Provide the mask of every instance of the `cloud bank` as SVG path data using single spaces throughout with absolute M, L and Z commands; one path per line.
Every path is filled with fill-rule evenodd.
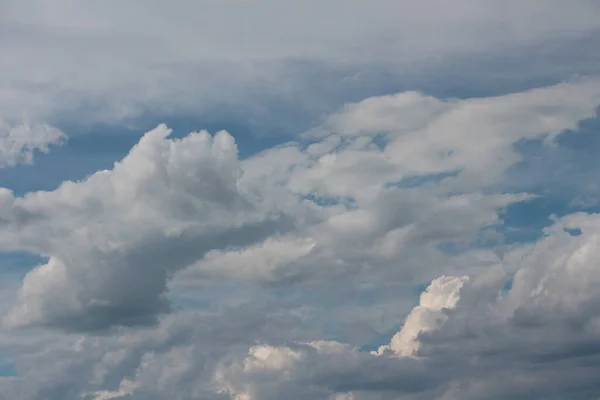
M 65 182 L 53 191 L 33 191 L 19 197 L 5 187 L 0 193 L 0 249 L 38 254 L 44 261 L 25 275 L 1 322 L 0 353 L 9 354 L 18 376 L 0 378 L 0 393 L 16 399 L 211 399 L 264 400 L 285 398 L 334 400 L 409 399 L 593 398 L 598 395 L 598 274 L 596 270 L 600 215 L 581 212 L 554 218 L 538 237 L 523 243 L 510 242 L 505 211 L 540 198 L 535 191 L 510 191 L 506 173 L 524 159 L 517 145 L 528 141 L 556 147 L 566 131 L 576 131 L 583 120 L 595 117 L 600 101 L 600 80 L 590 77 L 494 98 L 442 99 L 412 91 L 371 98 L 347 105 L 325 118 L 322 125 L 287 143 L 241 159 L 233 135 L 227 132 L 194 132 L 177 139 L 164 124 L 146 133 L 121 161 L 78 182 Z
M 480 83 L 485 86 L 493 75 L 500 85 L 511 81 L 501 79 L 504 72 L 517 76 L 533 70 L 532 79 L 561 80 L 572 75 L 597 71 L 598 62 L 587 55 L 596 48 L 586 40 L 600 34 L 600 8 L 595 1 L 526 0 L 494 1 L 407 1 L 378 0 L 376 5 L 362 1 L 306 1 L 283 5 L 273 0 L 179 1 L 145 1 L 86 3 L 69 0 L 52 2 L 3 0 L 0 4 L 0 50 L 4 56 L 0 62 L 0 108 L 5 119 L 19 118 L 25 113 L 35 120 L 79 125 L 132 123 L 146 116 L 201 115 L 207 120 L 213 112 L 244 120 L 250 126 L 284 111 L 291 118 L 298 114 L 313 119 L 353 98 L 411 82 L 423 83 L 470 68 L 470 74 L 483 76 Z M 381 85 L 374 71 L 383 71 L 389 79 Z

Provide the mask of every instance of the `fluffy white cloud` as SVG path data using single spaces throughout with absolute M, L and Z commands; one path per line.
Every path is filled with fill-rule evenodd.
M 463 185 L 482 185 L 486 183 L 495 183 L 508 167 L 519 161 L 520 157 L 512 146 L 519 141 L 536 139 L 547 135 L 547 140 L 550 144 L 555 136 L 568 129 L 575 129 L 580 120 L 594 116 L 600 100 L 600 80 L 596 78 L 584 78 L 549 87 L 492 98 L 457 100 L 441 100 L 413 92 L 367 99 L 361 102 L 349 105 L 328 118 L 323 128 L 318 129 L 322 133 L 332 132 L 350 135 L 366 135 L 385 134 L 389 142 L 384 153 L 368 159 L 370 170 L 378 167 L 377 163 L 398 165 L 397 169 L 387 169 L 402 176 L 390 174 L 386 178 L 392 180 L 406 176 L 461 171 L 459 182 Z M 343 168 L 344 161 L 331 160 L 320 168 L 332 170 L 338 165 Z M 357 179 L 361 175 L 353 174 L 352 178 Z
M 423 271 L 424 265 L 448 262 L 431 251 L 429 245 L 449 242 L 470 242 L 486 228 L 501 224 L 497 211 L 514 203 L 534 198 L 526 194 L 500 194 L 503 173 L 522 158 L 513 146 L 521 140 L 544 139 L 548 142 L 565 130 L 575 128 L 580 120 L 593 116 L 600 101 L 600 84 L 598 79 L 583 79 L 550 87 L 489 99 L 446 101 L 412 93 L 370 99 L 346 106 L 318 130 L 328 136 L 309 145 L 291 144 L 274 149 L 242 162 L 247 181 L 263 184 L 262 190 L 278 190 L 277 196 L 292 193 L 318 203 L 324 221 L 306 227 L 300 234 L 310 244 L 310 253 L 300 244 L 295 252 L 286 251 L 286 258 L 292 269 L 264 259 L 261 264 L 270 273 L 253 275 L 268 280 L 307 274 L 310 270 L 327 275 L 362 270 L 365 264 L 377 267 L 369 272 L 369 280 L 382 267 L 404 263 L 403 273 L 410 275 L 409 261 L 417 260 L 414 268 Z M 239 251 L 216 253 L 198 268 L 209 268 L 210 263 L 228 263 L 240 255 Z M 274 242 L 269 241 L 243 254 L 271 258 Z M 219 269 L 232 275 L 248 274 L 243 266 L 238 273 L 227 267 Z M 418 125 L 409 120 L 413 115 L 429 117 Z M 247 271 L 257 272 L 256 262 L 249 262 Z M 386 136 L 383 144 L 376 140 L 381 134 Z M 412 187 L 410 183 L 412 177 L 418 183 Z M 447 174 L 438 179 L 433 173 Z M 436 277 L 425 274 L 426 281 Z
M 422 333 L 437 329 L 444 323 L 447 318 L 445 314 L 448 310 L 453 310 L 457 305 L 460 299 L 459 294 L 460 290 L 468 279 L 467 275 L 461 278 L 445 276 L 435 279 L 421 296 L 420 305 L 414 308 L 407 317 L 402 328 L 397 334 L 393 336 L 389 345 L 380 347 L 377 354 L 381 354 L 388 350 L 396 354 L 404 356 L 415 356 L 419 349 L 419 345 L 418 338 Z
M 126 157 L 109 171 L 100 171 L 81 182 L 66 182 L 53 192 L 37 192 L 18 198 L 4 188 L 1 194 L 3 226 L 0 241 L 5 250 L 33 252 L 49 258 L 47 262 L 26 275 L 15 307 L 3 322 L 13 326 L 43 324 L 76 329 L 100 329 L 114 324 L 147 323 L 152 321 L 156 313 L 168 310 L 168 303 L 164 295 L 167 279 L 171 274 L 195 261 L 210 250 L 248 244 L 275 233 L 292 229 L 302 209 L 245 189 L 240 184 L 241 172 L 237 158 L 237 148 L 232 137 L 223 131 L 212 137 L 206 132 L 193 133 L 180 140 L 167 139 L 171 131 L 162 125 L 145 135 Z

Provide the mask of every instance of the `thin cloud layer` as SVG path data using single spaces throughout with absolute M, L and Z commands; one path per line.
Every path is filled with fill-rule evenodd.
M 497 57 L 499 63 L 508 54 L 534 54 L 520 63 L 532 64 L 550 48 L 562 43 L 570 43 L 567 47 L 594 50 L 585 40 L 600 30 L 600 9 L 594 1 L 512 0 L 503 2 L 463 0 L 450 3 L 441 0 L 407 1 L 380 0 L 376 3 L 337 0 L 296 2 L 283 5 L 273 0 L 179 1 L 144 1 L 87 3 L 65 0 L 52 2 L 3 0 L 0 4 L 0 50 L 4 55 L 0 63 L 0 107 L 4 118 L 14 118 L 26 113 L 36 120 L 106 123 L 134 120 L 148 114 L 207 114 L 226 107 L 250 119 L 260 115 L 270 115 L 268 109 L 284 102 L 314 117 L 324 110 L 314 104 L 330 107 L 341 104 L 338 95 L 373 90 L 369 76 L 373 68 L 384 69 L 390 76 L 401 75 L 404 80 L 437 68 L 442 75 L 448 72 L 445 60 L 470 59 L 474 56 Z M 565 66 L 565 71 L 556 71 L 553 65 L 536 66 L 537 74 L 564 78 L 573 74 L 589 72 L 589 60 Z M 322 71 L 310 71 L 315 66 Z

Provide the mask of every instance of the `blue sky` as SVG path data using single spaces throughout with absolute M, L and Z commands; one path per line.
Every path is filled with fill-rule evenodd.
M 527 0 L 391 1 L 336 0 L 283 3 L 269 0 L 84 2 L 61 0 L 53 2 L 0 0 L 0 111 L 0 394 L 16 400 L 196 399 L 233 400 L 311 399 L 326 400 L 587 399 L 599 396 L 597 346 L 599 334 L 600 187 L 598 153 L 600 146 L 600 6 L 593 1 Z

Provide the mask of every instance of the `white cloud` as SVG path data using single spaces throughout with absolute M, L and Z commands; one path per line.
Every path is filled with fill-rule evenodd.
M 461 245 L 475 242 L 483 229 L 502 224 L 498 210 L 534 197 L 526 193 L 503 193 L 498 182 L 504 171 L 520 158 L 511 146 L 519 140 L 556 135 L 594 113 L 600 101 L 600 85 L 598 79 L 587 79 L 495 98 L 463 100 L 430 114 L 430 105 L 444 102 L 412 93 L 398 103 L 399 96 L 368 100 L 345 108 L 337 122 L 358 115 L 366 128 L 359 137 L 317 141 L 309 146 L 291 143 L 239 162 L 234 138 L 223 130 L 212 137 L 206 131 L 193 133 L 181 139 L 167 139 L 170 132 L 164 124 L 147 133 L 125 158 L 110 170 L 99 171 L 81 182 L 66 182 L 52 192 L 33 192 L 18 198 L 5 188 L 1 194 L 0 216 L 6 221 L 0 229 L 0 247 L 10 251 L 28 251 L 48 258 L 47 262 L 26 275 L 16 303 L 3 321 L 10 326 L 44 325 L 74 330 L 96 330 L 113 326 L 152 323 L 158 313 L 170 310 L 166 294 L 170 277 L 191 265 L 196 265 L 177 277 L 171 288 L 203 289 L 203 280 L 217 277 L 277 284 L 343 279 L 370 285 L 429 281 L 439 275 L 437 265 L 444 264 L 446 274 L 469 274 L 488 261 L 450 259 L 435 246 L 450 242 Z M 429 122 L 402 126 L 398 120 L 399 131 L 387 120 L 407 105 L 432 117 Z M 413 187 L 402 187 L 402 178 L 457 169 L 458 173 L 439 182 Z M 390 139 L 385 146 L 375 145 L 373 135 L 383 130 Z M 453 152 L 450 157 L 439 158 L 440 151 Z M 322 197 L 323 202 L 308 199 Z
M 81 182 L 66 182 L 53 192 L 35 192 L 18 199 L 5 189 L 2 194 L 2 216 L 5 220 L 0 237 L 1 246 L 6 250 L 33 252 L 49 258 L 48 263 L 38 267 L 26 275 L 15 307 L 4 321 L 12 325 L 47 324 L 78 329 L 100 329 L 114 324 L 145 323 L 152 321 L 156 313 L 168 310 L 168 304 L 164 296 L 167 279 L 171 274 L 195 261 L 208 251 L 231 246 L 248 244 L 279 231 L 291 229 L 296 218 L 285 203 L 278 206 L 277 199 L 266 199 L 241 187 L 239 181 L 241 172 L 237 158 L 237 148 L 232 137 L 223 131 L 212 137 L 206 132 L 193 133 L 181 140 L 166 139 L 171 131 L 162 125 L 145 135 L 124 159 L 108 171 L 100 171 Z M 302 208 L 294 208 L 292 212 L 301 212 Z
M 0 168 L 14 166 L 21 163 L 32 164 L 35 152 L 45 153 L 49 152 L 51 146 L 61 146 L 66 140 L 66 135 L 57 128 L 44 124 L 37 124 L 25 123 L 14 125 L 7 122 L 0 118 Z
M 440 100 L 413 92 L 367 99 L 359 103 L 349 105 L 328 118 L 322 130 L 351 135 L 374 135 L 380 133 L 387 134 L 389 142 L 384 154 L 376 154 L 388 163 L 398 166 L 396 178 L 392 175 L 387 179 L 398 179 L 405 175 L 461 171 L 461 184 L 481 185 L 485 182 L 495 182 L 506 169 L 521 159 L 512 146 L 520 140 L 534 139 L 549 135 L 548 141 L 565 130 L 575 129 L 581 119 L 593 117 L 600 102 L 600 80 L 596 78 L 575 80 L 549 87 L 491 98 L 456 100 Z
M 460 299 L 459 294 L 462 287 L 468 280 L 468 276 L 460 277 L 449 277 L 444 276 L 436 278 L 421 296 L 420 305 L 414 308 L 407 317 L 402 328 L 397 334 L 393 336 L 389 345 L 380 347 L 377 354 L 382 354 L 389 350 L 396 354 L 404 356 L 415 356 L 418 354 L 419 344 L 418 338 L 422 333 L 437 329 L 444 323 L 447 318 L 445 314 L 448 310 L 453 310 L 457 305 Z

